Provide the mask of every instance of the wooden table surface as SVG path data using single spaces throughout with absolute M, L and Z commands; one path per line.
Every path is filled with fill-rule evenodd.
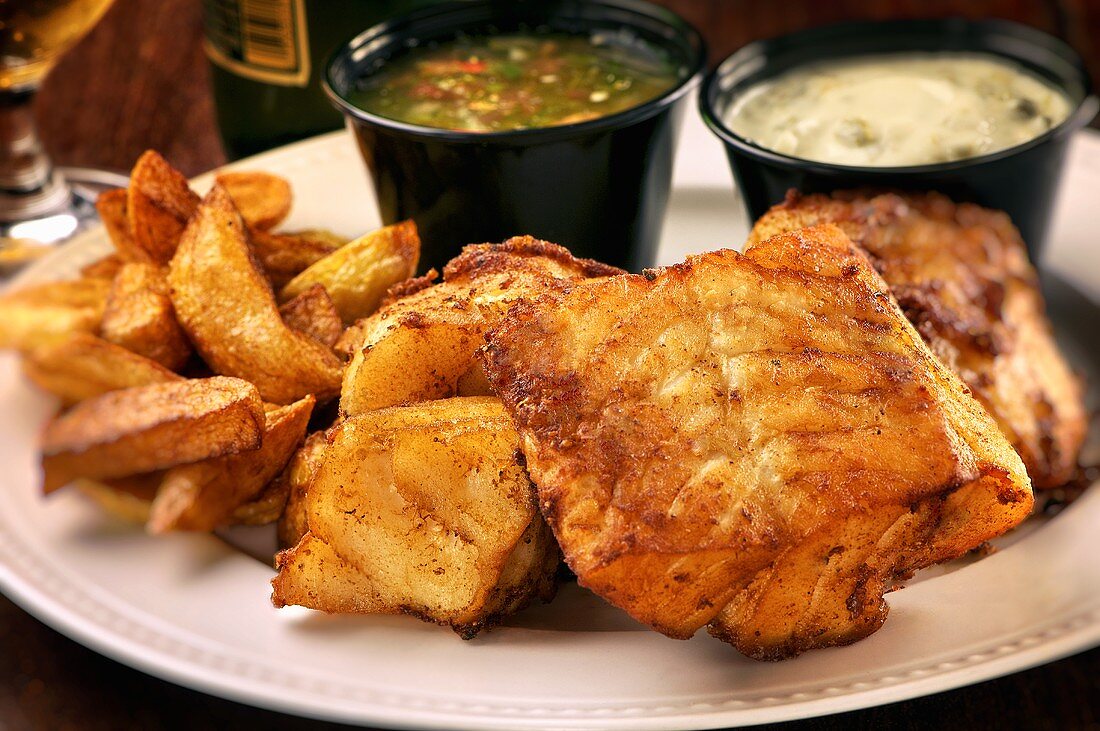
M 216 131 L 201 38 L 201 3 L 197 0 L 118 0 L 100 25 L 62 61 L 39 95 L 39 114 L 48 148 L 61 164 L 97 166 L 125 170 L 145 148 L 157 148 L 188 174 L 196 174 L 225 161 Z M 205 728 L 328 729 L 344 728 L 250 708 L 171 685 L 102 657 L 51 630 L 0 595 L 0 731 L 31 729 L 186 729 Z M 967 688 L 879 708 L 769 727 L 777 729 L 987 729 L 1020 728 L 1053 729 L 1100 728 L 1100 648 L 1058 662 Z M 1004 16 L 1027 22 L 1064 37 L 1086 57 L 1096 79 L 1100 77 L 1100 5 L 1096 0 L 1031 1 L 1023 0 L 978 0 L 966 3 L 943 0 L 867 0 L 760 2 L 753 0 L 664 0 L 705 30 L 715 60 L 751 39 L 842 18 L 929 15 Z

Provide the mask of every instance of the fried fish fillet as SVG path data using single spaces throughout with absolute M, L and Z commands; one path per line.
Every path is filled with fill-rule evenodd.
M 279 572 L 272 585 L 275 606 L 294 604 L 335 613 L 407 614 L 450 626 L 467 639 L 537 598 L 552 599 L 560 556 L 539 510 L 518 449 L 519 437 L 497 398 L 467 397 L 383 409 L 344 420 L 329 432 L 329 443 L 303 498 L 307 531 L 297 544 L 277 557 Z
M 821 226 L 763 241 L 746 255 L 720 250 L 667 269 L 575 283 L 513 307 L 501 325 L 490 331 L 483 357 L 486 373 L 517 425 L 541 507 L 580 583 L 672 638 L 686 638 L 708 622 L 711 632 L 754 658 L 784 658 L 812 648 L 849 643 L 874 632 L 886 618 L 885 592 L 914 570 L 964 554 L 1027 518 L 1034 499 L 1019 456 L 956 376 L 934 357 L 893 301 L 866 259 L 835 226 Z
M 350 416 L 381 408 L 460 395 L 489 395 L 475 353 L 483 342 L 483 333 L 503 316 L 508 307 L 519 298 L 537 294 L 558 279 L 574 280 L 620 274 L 623 270 L 590 260 L 574 258 L 564 247 L 522 235 L 498 244 L 469 245 L 444 268 L 444 282 L 432 285 L 432 277 L 415 278 L 391 290 L 395 297 L 370 317 L 361 320 L 347 332 L 341 345 L 352 353 L 344 377 L 340 405 L 342 414 Z
M 843 191 L 832 195 L 792 196 L 759 219 L 750 235 L 749 246 L 779 233 L 827 222 L 837 223 L 853 241 L 865 249 L 905 313 L 935 353 L 959 375 L 994 418 L 1022 458 L 1035 488 L 1056 488 L 1073 479 L 1087 428 L 1082 384 L 1066 364 L 1051 333 L 1035 271 L 1029 263 L 1023 241 L 1005 214 L 969 204 L 956 204 L 938 193 L 876 195 Z

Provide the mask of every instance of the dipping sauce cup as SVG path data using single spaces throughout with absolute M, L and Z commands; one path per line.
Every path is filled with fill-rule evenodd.
M 699 101 L 701 112 L 710 129 L 722 140 L 751 221 L 756 219 L 793 189 L 809 194 L 859 188 L 938 191 L 952 198 L 1007 212 L 1021 233 L 1035 261 L 1047 235 L 1068 146 L 1074 132 L 1085 125 L 1097 114 L 1097 98 L 1090 94 L 1091 82 L 1080 57 L 1062 41 L 1031 28 L 1001 20 L 968 21 L 957 19 L 846 23 L 814 29 L 747 45 L 721 62 L 705 79 Z M 1038 136 L 1006 149 L 952 161 L 901 167 L 871 167 L 810 161 L 772 151 L 734 132 L 725 121 L 728 111 L 748 90 L 793 69 L 862 56 L 966 53 L 1005 59 L 1064 92 L 1072 108 L 1066 119 Z
M 383 221 L 389 223 L 408 218 L 416 220 L 423 243 L 421 269 L 440 267 L 466 244 L 501 241 L 513 235 L 528 234 L 566 246 L 575 254 L 636 270 L 653 263 L 669 194 L 675 137 L 685 108 L 684 99 L 701 78 L 706 56 L 702 37 L 676 14 L 641 0 L 601 0 L 589 2 L 469 1 L 435 6 L 385 22 L 364 31 L 336 51 L 327 68 L 326 89 L 334 104 L 344 113 L 371 176 Z M 461 131 L 409 124 L 363 110 L 351 102 L 361 81 L 385 67 L 386 62 L 424 46 L 457 38 L 543 32 L 578 34 L 607 33 L 628 43 L 640 42 L 666 56 L 676 75 L 669 88 L 655 98 L 624 111 L 581 122 L 545 127 L 486 132 Z

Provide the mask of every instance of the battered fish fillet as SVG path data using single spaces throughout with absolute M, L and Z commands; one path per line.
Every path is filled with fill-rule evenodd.
M 1005 214 L 969 204 L 956 204 L 938 193 L 870 195 L 845 191 L 833 195 L 791 196 L 756 222 L 748 246 L 779 233 L 827 222 L 837 223 L 853 241 L 865 249 L 905 313 L 935 353 L 959 375 L 994 418 L 1022 458 L 1035 488 L 1059 488 L 1074 477 L 1087 427 L 1082 384 L 1066 364 L 1052 336 L 1034 269 L 1029 263 L 1023 241 Z
M 746 255 L 720 250 L 667 269 L 576 283 L 514 306 L 482 352 L 487 376 L 516 422 L 541 507 L 580 583 L 672 638 L 689 638 L 701 625 L 755 659 L 782 659 L 809 649 L 849 643 L 876 631 L 888 613 L 882 594 L 919 568 L 962 555 L 1026 519 L 1034 501 L 1022 462 L 994 423 L 956 377 L 932 355 L 889 295 L 886 285 L 838 227 L 826 225 L 762 241 Z
M 475 354 L 483 342 L 484 332 L 501 318 L 514 300 L 536 295 L 558 279 L 573 280 L 621 274 L 622 270 L 595 261 L 574 258 L 566 248 L 522 235 L 498 244 L 469 245 L 444 267 L 444 282 L 433 285 L 429 276 L 411 280 L 391 290 L 392 299 L 373 315 L 358 322 L 346 332 L 341 346 L 352 355 L 344 376 L 340 407 L 347 417 L 381 408 L 461 395 L 489 395 L 489 391 Z

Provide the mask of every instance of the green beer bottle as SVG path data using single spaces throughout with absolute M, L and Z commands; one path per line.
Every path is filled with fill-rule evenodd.
M 325 61 L 336 45 L 384 19 L 430 4 L 434 0 L 204 0 L 205 50 L 210 62 L 218 122 L 226 152 L 232 160 L 340 127 L 341 118 L 328 101 L 321 87 Z

